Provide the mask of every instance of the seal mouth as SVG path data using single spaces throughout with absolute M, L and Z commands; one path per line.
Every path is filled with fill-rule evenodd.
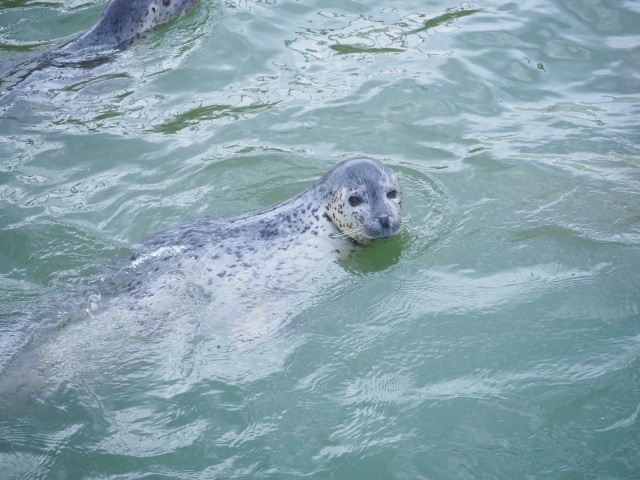
M 393 229 L 389 228 L 384 230 L 377 238 L 379 239 L 383 239 L 390 238 L 397 235 L 400 231 L 400 226 L 399 228 Z
M 382 240 L 391 238 L 395 236 L 399 233 L 400 229 L 385 229 L 385 230 L 375 234 L 376 235 L 367 235 L 367 239 L 370 241 L 378 240 Z
M 347 232 L 343 232 L 343 236 L 351 238 L 355 242 L 362 245 L 366 245 L 377 240 L 384 240 L 389 239 L 399 234 L 402 229 L 402 222 L 398 222 L 385 227 L 375 228 L 369 228 L 355 229 Z
M 370 240 L 390 238 L 396 235 L 401 231 L 403 224 L 402 218 L 390 218 L 389 215 L 377 216 L 378 224 L 374 227 L 370 227 L 365 229 L 364 233 Z

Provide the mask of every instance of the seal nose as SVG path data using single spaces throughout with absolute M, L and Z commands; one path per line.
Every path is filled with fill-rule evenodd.
M 382 227 L 382 228 L 387 229 L 389 228 L 389 215 L 381 215 L 377 217 L 377 218 Z

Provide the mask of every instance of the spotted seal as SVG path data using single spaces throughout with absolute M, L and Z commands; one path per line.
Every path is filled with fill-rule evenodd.
M 366 245 L 375 240 L 391 237 L 397 234 L 402 226 L 402 193 L 396 176 L 383 164 L 371 158 L 352 158 L 336 165 L 308 189 L 288 200 L 264 210 L 226 217 L 200 220 L 157 234 L 149 239 L 147 252 L 135 257 L 133 264 L 141 265 L 162 257 L 163 261 L 175 255 L 184 258 L 197 258 L 199 263 L 206 264 L 211 276 L 219 277 L 240 275 L 245 268 L 256 267 L 279 252 L 286 252 L 283 263 L 289 263 L 297 258 L 315 259 L 325 263 L 335 254 L 342 258 L 357 245 Z M 251 274 L 258 277 L 262 272 L 256 271 Z
M 293 302 L 311 301 L 317 292 L 317 285 L 343 273 L 338 263 L 356 249 L 374 241 L 395 236 L 403 227 L 402 193 L 396 175 L 379 161 L 369 158 L 353 158 L 337 164 L 305 191 L 279 204 L 259 211 L 219 218 L 202 219 L 153 235 L 120 276 L 122 283 L 120 290 L 126 291 L 132 308 L 145 310 L 148 317 L 182 317 L 204 316 L 211 325 L 226 319 L 246 332 L 248 317 L 262 324 L 281 321 L 285 311 L 295 313 Z
M 111 0 L 97 22 L 88 30 L 74 39 L 54 49 L 10 62 L 2 68 L 0 75 L 0 93 L 7 91 L 22 81 L 35 71 L 52 66 L 61 66 L 77 64 L 86 65 L 108 56 L 115 51 L 125 49 L 143 34 L 157 26 L 178 18 L 195 6 L 198 0 Z
M 58 48 L 57 52 L 61 54 L 96 51 L 104 51 L 125 48 L 144 33 L 160 25 L 173 20 L 181 16 L 195 5 L 198 0 L 111 0 L 95 25 L 82 35 Z
M 277 329 L 328 296 L 332 295 L 356 279 L 339 261 L 363 246 L 398 234 L 404 227 L 401 189 L 395 174 L 378 161 L 367 158 L 355 158 L 337 164 L 305 191 L 269 208 L 225 217 L 199 219 L 150 236 L 118 274 L 97 278 L 79 318 L 62 307 L 54 307 L 61 316 L 56 325 L 64 324 L 64 328 L 58 328 L 12 366 L 12 373 L 0 376 L 0 393 L 28 384 L 33 389 L 56 392 L 59 386 L 82 378 L 81 384 L 97 376 L 103 382 L 145 364 L 166 381 L 173 379 L 179 383 L 185 375 L 202 377 L 251 374 L 256 371 L 256 361 L 276 361 L 251 354 L 265 344 L 257 340 L 268 338 L 278 343 Z M 82 295 L 71 295 L 73 308 L 77 309 Z M 242 350 L 243 355 L 229 355 L 236 350 Z M 70 295 L 64 291 L 63 305 Z
M 379 161 L 368 158 L 354 158 L 338 164 L 305 191 L 283 202 L 264 210 L 218 218 L 201 219 L 157 234 L 148 239 L 127 268 L 127 291 L 141 303 L 148 303 L 144 298 L 175 296 L 175 289 L 188 284 L 193 291 L 201 292 L 201 298 L 216 298 L 218 302 L 205 300 L 218 308 L 232 298 L 236 305 L 257 296 L 260 291 L 296 291 L 303 283 L 334 260 L 343 259 L 356 248 L 397 234 L 402 227 L 402 193 L 396 176 Z

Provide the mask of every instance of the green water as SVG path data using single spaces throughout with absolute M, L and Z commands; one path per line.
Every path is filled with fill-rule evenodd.
M 351 1 L 327 2 L 201 0 L 196 9 L 95 68 L 52 68 L 36 71 L 0 101 L 0 478 L 302 478 L 377 479 L 554 478 L 561 479 L 640 478 L 640 7 L 637 2 L 584 0 L 476 3 Z M 409 231 L 387 243 L 375 245 L 340 265 L 338 274 L 313 283 L 313 294 L 281 314 L 287 325 L 244 348 L 219 349 L 214 339 L 217 318 L 209 318 L 212 332 L 195 331 L 188 317 L 153 330 L 142 318 L 103 310 L 87 284 L 124 263 L 147 236 L 185 220 L 261 208 L 300 192 L 341 159 L 356 155 L 376 156 L 398 173 L 404 189 Z M 0 62 L 53 47 L 91 26 L 107 2 L 9 2 L 0 8 Z M 254 321 L 253 313 L 237 310 L 237 323 Z

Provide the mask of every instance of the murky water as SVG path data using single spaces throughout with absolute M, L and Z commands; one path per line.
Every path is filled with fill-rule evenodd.
M 52 67 L 36 71 L 0 99 L 0 468 L 2 478 L 616 478 L 640 476 L 640 7 L 634 2 L 577 1 L 508 3 L 227 1 L 200 0 L 200 5 L 177 22 L 158 28 L 130 49 L 91 69 Z M 262 208 L 300 192 L 340 160 L 356 155 L 375 156 L 396 171 L 403 185 L 409 229 L 402 236 L 359 252 L 333 269 L 319 264 L 313 281 L 300 283 L 300 295 L 275 291 L 258 309 L 216 312 L 216 301 L 181 305 L 169 319 L 148 318 L 132 309 L 112 307 L 122 293 L 101 291 L 147 236 L 190 219 Z M 44 3 L 5 2 L 0 11 L 0 62 L 47 50 L 89 27 L 105 7 L 105 1 Z M 219 338 L 231 325 L 261 333 L 253 341 L 225 344 Z M 284 325 L 260 331 L 265 311 Z

